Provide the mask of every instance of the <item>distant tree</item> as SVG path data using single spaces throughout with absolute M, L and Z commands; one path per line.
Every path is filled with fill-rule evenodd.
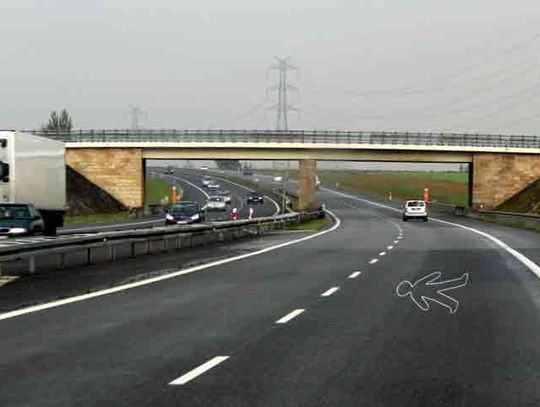
M 44 127 L 43 125 L 43 130 L 52 131 L 62 131 L 67 132 L 71 131 L 72 127 L 72 120 L 68 112 L 64 108 L 59 115 L 56 111 L 52 111 L 49 117 L 48 123 Z

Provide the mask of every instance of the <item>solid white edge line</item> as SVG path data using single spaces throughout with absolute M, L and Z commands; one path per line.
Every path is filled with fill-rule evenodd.
M 378 259 L 375 258 L 371 260 L 370 259 L 369 264 L 374 264 L 378 262 Z
M 229 358 L 229 356 L 216 356 L 203 364 L 186 373 L 178 378 L 168 383 L 170 385 L 183 385 L 201 375 L 216 366 L 220 364 Z
M 341 221 L 333 212 L 326 210 L 327 213 L 334 218 L 335 224 L 330 228 L 313 234 L 265 248 L 257 251 L 207 263 L 155 277 L 106 289 L 67 298 L 3 313 L 0 314 L 0 321 L 65 305 L 127 290 L 158 282 L 210 268 L 255 256 L 282 248 L 318 237 L 334 231 L 341 226 Z
M 353 279 L 359 276 L 360 274 L 361 276 L 361 272 L 359 271 L 358 271 L 351 273 L 348 277 L 349 279 Z
M 320 297 L 327 297 L 333 294 L 341 288 L 339 287 L 333 287 L 329 289 L 320 295 L 322 296 Z
M 294 318 L 301 314 L 306 310 L 304 309 L 296 309 L 281 318 L 278 320 L 274 322 L 277 324 L 283 324 L 288 322 Z
M 484 237 L 491 241 L 497 245 L 518 260 L 539 278 L 540 278 L 540 267 L 530 259 L 518 251 L 509 246 L 504 242 L 496 237 L 480 230 L 467 226 L 432 217 L 430 217 L 433 221 L 449 225 L 460 228 Z M 397 212 L 401 212 L 400 210 L 395 208 L 346 194 L 326 188 L 320 188 L 332 193 L 361 201 L 372 205 L 377 206 Z

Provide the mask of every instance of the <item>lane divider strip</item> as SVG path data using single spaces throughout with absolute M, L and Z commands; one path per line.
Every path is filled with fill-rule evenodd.
M 216 356 L 203 364 L 192 370 L 188 372 L 176 379 L 170 382 L 169 385 L 183 385 L 194 379 L 199 376 L 211 369 L 220 364 L 229 358 L 229 356 Z
M 304 312 L 306 310 L 304 309 L 296 309 L 286 315 L 275 322 L 277 324 L 284 324 L 288 322 Z

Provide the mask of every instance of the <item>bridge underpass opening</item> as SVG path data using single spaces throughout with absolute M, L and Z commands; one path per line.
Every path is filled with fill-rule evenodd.
M 295 203 L 295 209 L 309 210 L 320 205 L 315 199 L 318 181 L 328 187 L 340 190 L 349 190 L 377 198 L 395 200 L 422 199 L 424 188 L 429 188 L 431 199 L 437 202 L 465 206 L 469 205 L 471 198 L 471 174 L 468 163 L 406 163 L 345 161 L 283 160 L 220 160 L 146 160 L 147 176 L 151 168 L 158 168 L 164 171 L 168 169 L 188 172 L 201 176 L 205 174 L 214 174 L 218 171 L 223 171 L 223 175 L 244 183 L 254 189 L 260 189 L 266 185 L 279 197 L 285 189 L 296 192 L 298 199 Z

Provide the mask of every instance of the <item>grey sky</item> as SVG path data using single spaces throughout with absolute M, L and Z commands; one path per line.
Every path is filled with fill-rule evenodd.
M 148 116 L 143 126 L 153 128 L 275 128 L 275 113 L 269 110 L 275 96 L 271 91 L 265 103 L 265 87 L 276 81 L 276 73 L 266 73 L 275 55 L 288 56 L 299 69 L 290 79 L 301 91 L 290 95 L 291 103 L 303 110 L 290 116 L 290 128 L 471 131 L 536 134 L 540 121 L 539 79 L 540 75 L 540 2 L 533 0 L 395 0 L 333 1 L 311 0 L 218 0 L 208 1 L 158 0 L 0 0 L 1 23 L 0 28 L 0 127 L 34 128 L 45 121 L 51 109 L 68 108 L 78 128 L 129 127 L 126 111 L 131 103 L 143 106 Z

